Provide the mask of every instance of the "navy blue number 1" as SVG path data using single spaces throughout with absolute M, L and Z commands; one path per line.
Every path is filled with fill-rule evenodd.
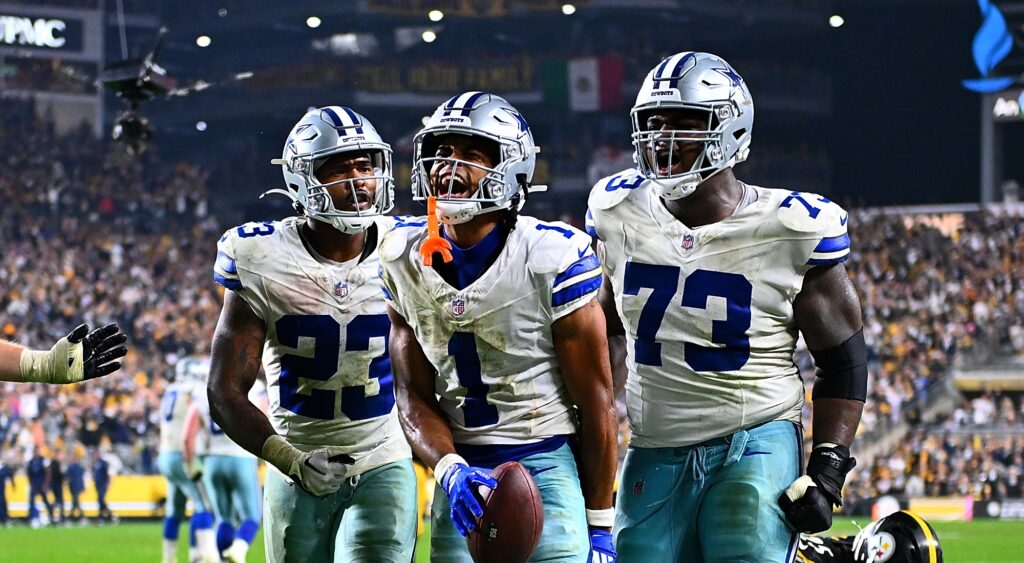
M 498 420 L 498 414 L 497 407 L 487 403 L 487 394 L 490 387 L 482 382 L 481 367 L 477 347 L 475 333 L 455 332 L 448 343 L 448 352 L 455 360 L 457 377 L 461 385 L 467 388 L 467 393 L 463 407 L 466 428 L 472 428 L 495 424 Z
M 693 343 L 685 343 L 684 360 L 696 371 L 733 371 L 741 368 L 749 358 L 750 347 L 747 332 L 751 324 L 752 284 L 741 274 L 719 272 L 700 269 L 695 271 L 685 279 L 681 306 L 706 310 L 708 297 L 715 296 L 726 298 L 726 319 L 712 321 L 711 342 L 724 347 L 708 347 Z M 641 312 L 634 349 L 636 361 L 643 365 L 662 366 L 661 343 L 657 342 L 657 337 L 667 309 L 678 287 L 680 267 L 627 262 L 624 280 L 624 294 L 639 295 L 640 289 L 649 287 L 652 291 Z

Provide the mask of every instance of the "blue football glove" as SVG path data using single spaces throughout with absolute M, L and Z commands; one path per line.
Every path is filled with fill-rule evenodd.
M 462 463 L 455 463 L 446 472 L 443 479 L 442 485 L 448 496 L 450 504 L 450 516 L 458 532 L 464 537 L 476 527 L 477 520 L 483 513 L 482 507 L 476 496 L 476 491 L 479 486 L 483 486 L 493 489 L 497 487 L 497 482 L 486 469 L 468 466 Z
M 590 534 L 591 552 L 587 563 L 615 563 L 617 556 L 614 545 L 614 538 L 610 532 L 600 529 L 591 529 Z

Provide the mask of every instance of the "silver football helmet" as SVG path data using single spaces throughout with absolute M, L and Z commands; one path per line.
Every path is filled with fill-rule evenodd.
M 700 52 L 683 52 L 665 58 L 646 76 L 631 112 L 633 132 L 634 159 L 640 171 L 654 183 L 661 197 L 672 200 L 689 196 L 701 183 L 720 171 L 743 161 L 748 157 L 754 114 L 753 100 L 745 83 L 738 73 L 723 59 L 713 54 Z M 660 108 L 695 110 L 706 114 L 708 126 L 705 130 L 650 130 L 646 122 L 650 111 Z M 677 143 L 703 142 L 703 149 L 689 170 L 673 173 L 672 167 L 681 156 L 674 153 Z
M 365 230 L 376 217 L 389 213 L 394 206 L 394 184 L 391 146 L 384 142 L 373 126 L 366 118 L 349 108 L 340 106 L 329 106 L 310 111 L 292 128 L 284 147 L 282 157 L 271 162 L 282 166 L 284 178 L 288 189 L 274 189 L 264 193 L 280 193 L 292 199 L 294 205 L 306 216 L 329 224 L 343 233 L 352 234 Z M 316 176 L 316 171 L 331 156 L 347 152 L 366 153 L 370 158 L 375 174 L 323 184 Z M 338 210 L 327 188 L 350 182 L 353 211 Z M 356 181 L 376 180 L 376 188 L 371 202 L 364 201 L 365 193 L 356 189 Z M 360 209 L 362 203 L 370 203 L 367 209 Z
M 480 214 L 515 207 L 517 211 L 523 206 L 527 192 L 545 191 L 546 186 L 531 186 L 539 148 L 535 145 L 529 125 L 520 113 L 504 99 L 496 95 L 482 92 L 467 92 L 451 98 L 437 108 L 428 120 L 426 125 L 414 138 L 412 185 L 414 200 L 424 201 L 431 195 L 437 196 L 437 214 L 441 222 L 448 224 L 464 223 Z M 482 137 L 495 142 L 498 151 L 496 164 L 490 168 L 456 158 L 437 156 L 437 136 L 450 133 Z M 437 162 L 448 162 L 454 167 L 471 167 L 483 170 L 485 174 L 471 194 L 465 197 L 452 198 L 455 176 L 454 172 L 447 186 L 432 186 L 430 171 Z

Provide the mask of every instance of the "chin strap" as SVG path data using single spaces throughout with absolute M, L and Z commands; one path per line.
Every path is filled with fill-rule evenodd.
M 440 230 L 439 221 L 436 214 L 436 196 L 429 196 L 427 199 L 427 223 L 428 237 L 424 242 L 420 249 L 420 254 L 423 259 L 423 264 L 428 267 L 432 266 L 432 260 L 435 253 L 441 254 L 442 260 L 447 263 L 452 261 L 451 246 L 451 242 L 440 236 Z

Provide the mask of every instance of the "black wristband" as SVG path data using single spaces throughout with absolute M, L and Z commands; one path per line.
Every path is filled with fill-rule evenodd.
M 850 456 L 849 450 L 846 446 L 837 445 L 825 447 L 815 447 L 809 457 L 806 474 L 813 479 L 820 491 L 833 505 L 838 507 L 842 505 L 842 490 L 846 476 L 856 465 L 856 460 Z

